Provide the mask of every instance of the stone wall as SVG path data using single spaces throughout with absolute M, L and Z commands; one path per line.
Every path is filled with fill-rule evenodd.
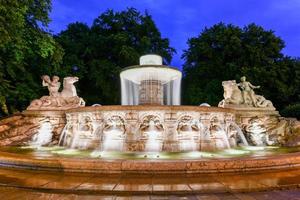
M 278 111 L 266 108 L 242 108 L 236 107 L 235 109 L 234 107 L 236 119 L 237 124 L 241 127 L 250 144 L 259 146 L 262 145 L 269 145 L 292 146 L 300 146 L 300 123 L 297 119 L 293 118 L 284 118 L 280 116 Z
M 204 108 L 196 106 L 192 107 L 184 106 L 132 106 L 128 107 L 124 106 L 102 106 L 93 108 L 89 107 L 71 110 L 66 112 L 67 124 L 63 134 L 63 145 L 69 148 L 90 149 L 100 149 L 104 151 L 145 151 L 156 152 L 165 151 L 169 152 L 207 150 L 213 150 L 233 147 L 237 145 L 237 133 L 233 111 L 228 109 L 218 108 Z
M 209 133 L 220 126 L 226 132 L 230 141 L 236 139 L 236 130 L 230 130 L 236 128 L 229 126 L 232 122 L 236 122 L 244 133 L 250 145 L 263 145 L 300 146 L 300 122 L 295 119 L 280 117 L 277 111 L 258 109 L 245 110 L 217 108 L 211 107 L 180 106 L 101 106 L 99 107 L 87 107 L 64 111 L 26 111 L 0 120 L 0 146 L 21 145 L 27 144 L 41 129 L 42 124 L 46 121 L 50 122 L 52 129 L 52 141 L 50 145 L 58 144 L 60 136 L 68 118 L 69 126 L 67 125 L 65 130 L 66 136 L 64 142 L 67 147 L 80 148 L 80 144 L 71 144 L 69 140 L 73 140 L 74 136 L 79 137 L 79 141 L 92 141 L 91 146 L 98 148 L 100 142 L 104 140 L 104 135 L 115 137 L 118 140 L 126 140 L 126 144 L 129 151 L 136 151 L 145 149 L 145 144 L 149 130 L 149 124 L 153 123 L 157 132 L 161 132 L 161 135 L 157 137 L 156 142 L 161 143 L 162 148 L 171 151 L 176 151 L 179 145 L 178 141 L 194 142 L 203 149 L 206 144 L 204 139 L 199 140 L 198 135 L 202 137 L 204 132 Z M 208 150 L 212 144 L 216 146 L 215 140 L 209 140 Z M 195 135 L 195 139 L 189 138 L 190 132 Z
M 5 118 L 0 121 L 0 146 L 23 145 L 30 141 L 33 136 L 37 133 L 41 127 L 41 123 L 48 118 L 53 128 L 53 144 L 57 143 L 61 132 L 65 124 L 65 116 L 64 112 L 58 111 L 25 111 L 22 113 L 16 114 L 12 116 Z

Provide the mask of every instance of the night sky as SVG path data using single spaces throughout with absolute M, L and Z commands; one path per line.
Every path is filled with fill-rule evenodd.
M 209 27 L 220 22 L 231 23 L 239 26 L 243 26 L 253 22 L 266 28 L 272 30 L 286 42 L 285 54 L 294 57 L 300 57 L 300 0 L 53 0 L 53 6 L 51 16 L 52 21 L 49 28 L 55 33 L 64 30 L 69 23 L 77 21 L 84 22 L 90 25 L 96 17 L 108 9 L 112 9 L 116 11 L 124 10 L 128 7 L 133 7 L 144 13 L 146 9 L 153 18 L 163 37 L 169 38 L 171 46 L 177 50 L 177 54 L 173 58 L 172 65 L 176 66 L 181 68 L 183 62 L 180 58 L 183 50 L 187 48 L 186 42 L 188 38 L 195 37 L 202 31 L 205 26 Z

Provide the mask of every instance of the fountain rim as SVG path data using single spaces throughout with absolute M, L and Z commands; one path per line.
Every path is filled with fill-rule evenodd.
M 160 111 L 164 110 L 165 111 L 173 111 L 194 112 L 208 112 L 206 113 L 213 112 L 229 113 L 234 114 L 235 110 L 230 108 L 214 107 L 195 106 L 181 105 L 170 105 L 172 106 L 166 105 L 106 105 L 104 106 L 89 106 L 77 108 L 74 108 L 66 110 L 67 113 L 78 112 L 85 112 L 90 111 L 88 112 L 99 111 L 123 111 L 128 110 L 128 111 L 132 110 L 143 111 L 151 111 L 155 110 Z
M 59 171 L 81 173 L 99 173 L 103 174 L 120 173 L 147 173 L 156 174 L 169 173 L 171 174 L 175 172 L 178 173 L 189 174 L 193 173 L 200 174 L 238 172 L 246 173 L 247 172 L 268 171 L 294 169 L 300 169 L 300 152 L 268 156 L 256 157 L 230 158 L 214 159 L 210 160 L 206 159 L 188 159 L 180 160 L 176 159 L 170 160 L 161 160 L 153 159 L 141 160 L 119 159 L 80 158 L 60 157 L 53 158 L 52 157 L 41 159 L 31 155 L 20 155 L 22 154 L 4 152 L 0 151 L 1 160 L 0 161 L 0 168 L 5 168 L 26 169 L 48 171 Z
M 151 67 L 154 68 L 166 68 L 168 69 L 175 70 L 181 73 L 181 72 L 177 67 L 165 65 L 157 65 L 151 64 L 153 65 L 148 64 L 150 65 L 134 65 L 126 67 L 121 70 L 120 74 L 125 71 L 133 69 L 149 68 Z
M 138 78 L 137 73 L 141 74 L 150 74 L 154 71 L 153 70 L 157 71 L 160 70 L 162 74 L 161 75 L 159 79 L 163 82 L 163 84 L 167 83 L 173 80 L 177 80 L 182 78 L 182 72 L 178 69 L 177 68 L 164 65 L 133 65 L 135 66 L 130 66 L 123 69 L 120 73 L 120 78 L 122 79 L 126 79 L 135 82 L 136 84 L 140 84 L 141 79 Z

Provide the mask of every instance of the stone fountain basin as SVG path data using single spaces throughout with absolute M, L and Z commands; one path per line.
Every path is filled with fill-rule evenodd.
M 190 159 L 169 159 L 171 160 L 149 158 L 140 160 L 112 158 L 100 158 L 64 157 L 58 156 L 43 157 L 35 155 L 26 155 L 15 153 L 6 152 L 0 150 L 0 167 L 23 168 L 36 170 L 60 171 L 86 173 L 171 173 L 212 173 L 235 172 L 248 172 L 260 170 L 270 170 L 294 168 L 300 167 L 300 153 L 290 153 L 286 154 L 252 157 L 209 159 L 202 158 Z M 60 134 L 67 121 L 74 122 L 81 116 L 90 116 L 98 123 L 104 123 L 113 115 L 121 115 L 126 123 L 126 131 L 135 126 L 139 126 L 145 116 L 149 115 L 158 115 L 158 117 L 164 125 L 166 133 L 172 133 L 178 128 L 178 121 L 183 116 L 190 115 L 196 119 L 200 119 L 205 124 L 210 124 L 213 118 L 217 117 L 220 123 L 224 124 L 235 121 L 235 111 L 227 108 L 188 106 L 96 106 L 94 107 L 86 107 L 63 111 L 26 111 L 21 114 L 16 115 L 1 121 L 0 126 L 0 131 L 3 136 L 0 141 L 2 146 L 20 145 L 22 142 L 30 140 L 32 136 L 40 127 L 39 123 L 43 122 L 44 118 L 48 118 L 53 125 L 55 133 L 53 137 L 58 140 Z M 68 114 L 70 118 L 66 120 Z
M 139 151 L 176 152 L 184 150 L 193 151 L 202 151 L 228 148 L 228 144 L 216 135 L 214 140 L 199 140 L 206 130 L 206 132 L 218 126 L 225 132 L 230 124 L 235 123 L 235 115 L 234 110 L 226 108 L 193 106 L 172 106 L 141 105 L 137 106 L 96 106 L 71 109 L 66 111 L 66 128 L 62 138 L 67 138 L 59 142 L 66 147 L 73 148 L 107 150 L 109 144 L 116 146 L 109 150 L 122 151 Z M 184 147 L 184 139 L 193 142 L 193 149 L 182 149 L 190 147 Z M 112 136 L 117 140 L 108 142 L 105 138 Z M 151 136 L 153 140 L 151 143 L 150 138 Z M 185 138 L 186 135 L 191 138 Z
M 219 112 L 234 113 L 234 109 L 228 108 L 217 107 L 199 106 L 195 106 L 175 105 L 170 105 L 172 106 L 166 105 L 108 105 L 106 106 L 89 106 L 76 108 L 67 110 L 66 112 L 69 113 L 76 112 L 97 111 L 114 111 L 119 110 L 140 111 L 150 111 L 148 110 L 158 111 L 162 110 L 169 111 L 190 111 L 211 112 Z
M 155 159 L 137 160 L 115 159 L 104 159 L 78 158 L 56 157 L 43 158 L 29 155 L 22 155 L 14 153 L 0 152 L 0 166 L 3 168 L 15 168 L 50 171 L 51 171 L 86 173 L 151 173 L 157 174 L 164 173 L 214 173 L 237 172 L 250 172 L 266 170 L 288 169 L 299 168 L 300 166 L 300 152 L 278 155 L 274 156 L 254 157 L 233 158 L 227 159 L 207 159 L 193 160 L 189 159 L 173 160 L 159 160 Z

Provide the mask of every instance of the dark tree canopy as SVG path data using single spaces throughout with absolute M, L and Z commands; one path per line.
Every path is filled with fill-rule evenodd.
M 121 12 L 116 12 L 109 10 L 97 17 L 94 21 L 91 27 L 79 22 L 70 24 L 67 29 L 56 36 L 56 40 L 64 48 L 65 52 L 64 61 L 63 65 L 65 69 L 62 75 L 77 75 L 80 79 L 78 86 L 81 95 L 86 100 L 89 105 L 96 103 L 105 104 L 120 104 L 120 89 L 119 72 L 125 67 L 138 64 L 139 57 L 144 54 L 151 53 L 159 54 L 165 58 L 164 62 L 168 64 L 171 60 L 175 50 L 169 46 L 169 40 L 162 37 L 151 17 L 148 13 L 142 14 L 135 9 L 131 8 Z
M 289 104 L 299 102 L 300 86 L 300 64 L 299 60 L 284 56 L 281 52 L 284 47 L 284 41 L 275 35 L 273 31 L 264 30 L 262 27 L 252 24 L 242 28 L 229 24 L 219 23 L 210 28 L 205 28 L 199 36 L 188 40 L 188 49 L 184 51 L 183 58 L 185 61 L 183 68 L 184 75 L 183 88 L 184 103 L 197 105 L 203 102 L 207 102 L 213 105 L 217 105 L 222 98 L 223 90 L 221 83 L 224 80 L 231 80 L 236 79 L 238 82 L 240 77 L 244 75 L 254 84 L 263 86 L 257 92 L 272 100 L 276 107 L 280 109 Z
M 0 75 L 0 97 L 1 109 L 0 113 L 25 109 L 31 100 L 40 96 L 42 91 L 40 85 L 40 74 L 52 71 L 58 66 L 62 58 L 63 50 L 59 47 L 51 36 L 47 33 L 46 28 L 50 20 L 48 16 L 51 6 L 51 0 L 26 0 L 22 1 L 14 0 L 0 0 Z
M 170 45 L 168 39 L 162 37 L 152 18 L 147 12 L 141 13 L 132 7 L 120 12 L 108 10 L 95 19 L 91 26 L 78 22 L 69 24 L 67 29 L 53 37 L 47 28 L 49 21 L 49 13 L 51 9 L 51 0 L 0 0 L 0 117 L 5 113 L 12 113 L 17 110 L 22 110 L 26 108 L 30 101 L 48 92 L 42 88 L 40 76 L 44 74 L 64 76 L 77 76 L 81 79 L 77 84 L 80 95 L 86 100 L 88 105 L 96 103 L 105 104 L 120 104 L 120 88 L 119 73 L 125 67 L 138 64 L 138 60 L 141 55 L 152 53 L 162 55 L 165 64 L 169 64 L 175 51 Z M 244 75 L 254 84 L 263 86 L 257 92 L 264 95 L 273 102 L 278 109 L 288 106 L 283 113 L 292 113 L 287 115 L 298 116 L 300 106 L 300 60 L 283 55 L 284 42 L 271 31 L 265 30 L 261 27 L 254 24 L 241 28 L 236 26 L 219 23 L 210 28 L 205 28 L 199 36 L 188 40 L 188 48 L 182 56 L 185 61 L 183 68 L 184 77 L 183 84 L 183 103 L 198 105 L 204 101 L 216 106 L 222 98 L 223 90 L 221 84 L 223 80 L 237 79 Z

